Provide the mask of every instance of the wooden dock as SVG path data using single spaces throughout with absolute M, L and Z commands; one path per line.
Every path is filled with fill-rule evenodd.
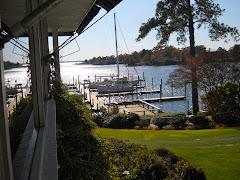
M 183 100 L 187 97 L 183 96 L 163 97 L 156 98 L 140 99 L 128 100 L 116 102 L 108 103 L 103 102 L 100 97 L 107 97 L 116 96 L 120 96 L 148 94 L 160 94 L 161 90 L 141 91 L 129 92 L 111 93 L 105 94 L 101 94 L 93 93 L 96 91 L 83 87 L 86 85 L 81 85 L 80 87 L 79 85 L 80 92 L 85 95 L 86 102 L 87 102 L 92 105 L 91 106 L 91 110 L 92 109 L 97 111 L 101 109 L 106 109 L 107 111 L 111 111 L 111 107 L 114 105 L 117 105 L 119 109 L 119 112 L 125 114 L 131 113 L 135 113 L 139 115 L 153 115 L 161 112 L 161 109 L 149 103 L 154 102 L 159 102 L 172 101 Z
M 169 97 L 155 98 L 143 99 L 141 100 L 148 102 L 159 102 L 172 101 L 183 100 L 187 97 L 183 96 L 172 96 L 174 97 Z M 135 99 L 136 100 L 128 100 L 124 101 L 114 102 L 114 104 L 122 105 L 127 104 L 127 105 L 132 104 L 140 103 L 138 102 L 142 99 Z
M 14 97 L 14 99 L 8 104 L 7 105 L 8 117 L 11 115 L 14 109 L 15 108 L 16 108 L 17 103 L 19 103 L 22 98 L 26 98 L 27 97 L 30 90 L 30 88 L 23 88 L 21 94 L 20 92 L 12 97 Z
M 98 97 L 106 97 L 110 95 L 111 96 L 122 96 L 133 95 L 140 94 L 138 95 L 145 94 L 156 94 L 162 92 L 159 90 L 153 90 L 149 91 L 141 91 L 127 92 L 112 93 L 102 94 L 98 94 Z

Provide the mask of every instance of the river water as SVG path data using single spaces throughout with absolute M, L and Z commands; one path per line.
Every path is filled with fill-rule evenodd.
M 155 90 L 160 88 L 161 78 L 163 83 L 163 89 L 162 87 L 163 92 L 162 97 L 169 97 L 173 95 L 176 96 L 181 96 L 185 95 L 185 89 L 173 89 L 168 85 L 166 85 L 166 82 L 170 73 L 174 71 L 178 67 L 177 65 L 165 66 L 147 66 L 127 67 L 121 64 L 120 67 L 120 76 L 128 76 L 128 72 L 132 76 L 136 78 L 138 76 L 143 79 L 143 73 L 146 80 L 146 90 Z M 77 65 L 76 62 L 61 62 L 61 76 L 63 83 L 71 83 L 75 82 L 79 79 L 81 83 L 86 79 L 94 80 L 94 75 L 104 75 L 117 74 L 117 65 Z M 19 68 L 16 68 L 4 71 L 5 77 L 5 82 L 7 86 L 14 86 L 16 83 L 26 85 L 28 82 L 28 78 L 27 67 L 23 67 Z M 187 87 L 187 100 L 154 103 L 152 103 L 166 112 L 187 112 L 187 105 L 189 101 L 191 106 L 191 102 L 189 100 L 190 93 Z M 141 99 L 148 98 L 156 98 L 160 96 L 159 94 L 152 94 L 146 95 L 134 96 L 135 100 L 137 98 Z M 122 97 L 115 97 L 111 101 L 116 101 L 123 100 Z M 107 101 L 104 98 L 103 101 Z M 130 99 L 131 97 L 127 97 Z

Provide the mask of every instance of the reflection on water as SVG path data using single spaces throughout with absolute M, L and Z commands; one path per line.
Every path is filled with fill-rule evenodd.
M 163 93 L 162 97 L 167 97 L 172 96 L 172 88 L 166 84 L 169 74 L 175 70 L 178 66 L 175 65 L 171 66 L 147 66 L 127 67 L 124 65 L 120 65 L 120 76 L 128 76 L 128 72 L 135 78 L 139 77 L 143 79 L 143 73 L 146 80 L 146 90 L 158 89 L 160 88 L 161 78 L 163 82 Z M 73 83 L 73 81 L 76 83 L 78 79 L 82 82 L 86 79 L 93 80 L 95 75 L 104 75 L 117 74 L 117 65 L 78 65 L 73 62 L 65 62 L 61 64 L 61 76 L 63 83 Z M 27 75 L 27 67 L 22 67 L 3 71 L 5 72 L 5 77 L 6 85 L 9 84 L 13 87 L 16 83 L 16 82 L 21 84 L 26 85 L 28 80 Z M 175 112 L 177 111 L 186 112 L 186 101 L 173 101 L 169 102 L 153 103 L 153 104 L 159 107 L 166 112 Z M 155 98 L 159 97 L 159 94 L 146 94 L 142 95 L 134 95 L 133 98 L 136 99 L 140 99 Z M 124 97 L 112 97 L 110 101 L 122 101 L 126 99 L 132 99 L 132 96 L 128 96 Z M 173 96 L 184 95 L 184 89 L 176 90 L 178 89 L 173 89 Z M 108 102 L 108 97 L 103 99 L 103 101 Z M 187 97 L 188 99 L 189 95 L 188 93 Z
M 27 72 L 28 68 L 26 67 L 21 67 L 19 68 L 15 68 L 7 70 L 4 71 L 5 81 L 5 85 L 9 87 L 10 85 L 10 87 L 14 87 L 16 83 L 17 84 L 23 84 L 25 86 L 27 84 L 28 80 Z

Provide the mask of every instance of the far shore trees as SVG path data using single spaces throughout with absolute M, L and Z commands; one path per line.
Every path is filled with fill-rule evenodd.
M 139 41 L 147 36 L 147 35 L 152 29 L 157 30 L 157 39 L 159 39 L 159 43 L 157 44 L 156 49 L 161 48 L 166 45 L 169 40 L 171 34 L 176 33 L 178 43 L 181 44 L 186 42 L 186 34 L 189 33 L 190 49 L 190 58 L 194 59 L 196 55 L 195 40 L 195 28 L 200 28 L 203 26 L 209 28 L 209 37 L 213 40 L 224 39 L 228 42 L 229 35 L 235 40 L 239 40 L 239 32 L 235 27 L 233 28 L 219 22 L 218 19 L 222 14 L 225 10 L 220 8 L 219 4 L 214 3 L 214 0 L 162 0 L 158 2 L 156 10 L 155 17 L 149 19 L 147 23 L 143 23 L 139 30 L 139 35 L 137 39 Z M 198 92 L 197 67 L 192 63 L 191 70 L 192 98 L 193 110 L 193 114 L 196 115 L 199 110 L 198 101 Z

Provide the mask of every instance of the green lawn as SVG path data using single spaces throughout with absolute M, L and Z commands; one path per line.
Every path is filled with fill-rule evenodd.
M 168 149 L 177 155 L 184 158 L 201 167 L 204 171 L 208 180 L 230 179 L 228 180 L 240 179 L 240 129 L 222 129 L 200 130 L 189 130 L 175 131 L 165 130 L 157 131 L 135 130 L 123 130 L 109 129 L 97 128 L 96 131 L 101 137 L 123 139 L 127 139 L 135 143 L 146 145 L 148 149 L 152 149 L 160 147 L 164 147 Z

